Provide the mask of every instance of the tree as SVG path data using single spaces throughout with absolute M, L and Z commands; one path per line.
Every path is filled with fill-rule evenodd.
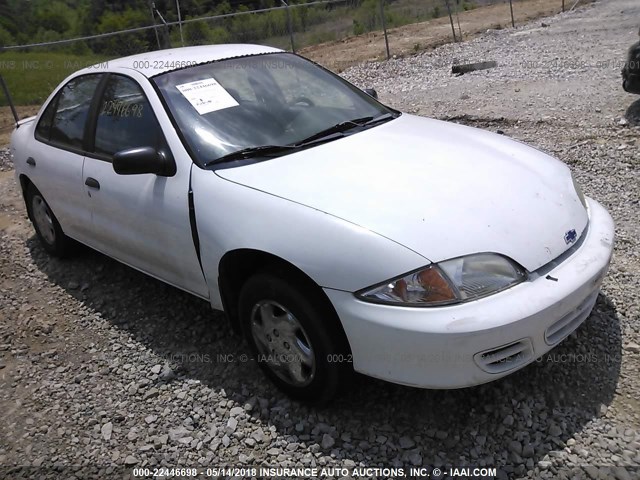
M 121 55 L 125 55 L 144 52 L 154 48 L 155 36 L 153 29 L 136 33 L 122 34 L 97 40 L 93 51 L 106 54 Z M 115 32 L 147 25 L 150 24 L 149 15 L 140 10 L 136 10 L 128 8 L 121 12 L 105 11 L 100 19 L 97 29 L 98 33 L 104 33 Z
M 61 34 L 65 33 L 71 30 L 72 20 L 75 19 L 75 12 L 62 2 L 56 1 L 38 7 L 34 15 L 35 21 L 39 28 Z
M 11 45 L 15 43 L 15 41 L 13 37 L 9 31 L 4 28 L 5 27 L 0 26 L 0 47 Z

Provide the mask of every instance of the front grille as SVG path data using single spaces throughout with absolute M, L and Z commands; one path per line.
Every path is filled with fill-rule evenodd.
M 547 328 L 545 332 L 545 342 L 549 345 L 553 345 L 559 342 L 565 338 L 579 326 L 589 315 L 595 303 L 599 290 L 596 290 L 589 295 L 578 307 Z
M 533 350 L 531 341 L 527 338 L 496 348 L 475 354 L 474 361 L 483 371 L 494 374 L 501 373 L 517 368 L 529 362 L 533 359 Z

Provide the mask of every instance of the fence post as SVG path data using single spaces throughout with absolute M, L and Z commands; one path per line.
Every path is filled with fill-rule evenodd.
M 512 23 L 512 27 L 515 28 L 515 23 L 514 19 L 513 6 L 512 1 L 514 0 L 509 0 L 510 7 L 511 19 Z
M 181 44 L 184 48 L 184 41 L 182 25 L 181 12 L 180 7 L 179 0 L 176 0 L 176 6 L 178 18 L 180 36 L 181 40 Z
M 461 29 L 459 17 L 459 1 L 461 0 L 456 0 L 455 7 L 455 11 L 456 19 L 458 27 L 459 39 L 462 43 L 463 39 L 463 35 Z
M 389 47 L 388 36 L 386 27 L 386 23 L 384 11 L 384 0 L 379 0 L 380 13 L 382 26 L 385 40 L 386 52 L 386 56 L 388 61 L 390 58 L 390 51 Z
M 0 86 L 1 86 L 7 100 L 9 106 L 14 117 L 16 126 L 19 120 L 19 117 L 15 107 L 11 96 L 8 88 L 1 74 L 0 75 Z
M 565 0 L 562 0 L 562 11 L 564 14 L 565 10 Z
M 171 48 L 170 35 L 169 27 L 166 21 L 162 15 L 156 7 L 155 9 L 155 2 L 154 5 L 155 12 L 161 20 L 164 27 L 160 32 L 160 36 L 162 37 L 161 42 L 161 49 Z
M 449 1 L 450 0 L 445 0 L 446 5 L 449 17 L 453 35 L 454 42 L 458 42 L 456 34 L 450 6 Z
M 295 49 L 294 38 L 292 23 L 291 15 L 289 5 L 284 1 L 286 0 L 281 0 L 282 5 L 285 6 L 287 17 L 288 32 L 290 37 L 290 41 L 291 47 L 292 52 L 295 53 Z
M 155 7 L 155 2 L 150 2 L 150 9 L 152 17 L 153 24 L 154 26 L 154 30 L 158 47 L 158 50 L 162 49 L 161 47 L 160 40 L 155 19 L 155 15 L 154 11 Z

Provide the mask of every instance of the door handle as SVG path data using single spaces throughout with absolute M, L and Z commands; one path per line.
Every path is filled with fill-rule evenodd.
M 91 188 L 97 189 L 98 190 L 100 189 L 100 185 L 98 181 L 95 179 L 91 177 L 87 177 L 85 181 L 85 185 Z
M 36 162 L 34 158 L 32 157 L 28 157 L 28 159 L 26 161 L 27 164 L 33 167 L 37 166 L 36 165 Z

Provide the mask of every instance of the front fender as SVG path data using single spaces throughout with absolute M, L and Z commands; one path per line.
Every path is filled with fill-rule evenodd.
M 428 259 L 397 243 L 359 226 L 323 212 L 270 194 L 223 179 L 211 171 L 194 168 L 192 176 L 196 222 L 199 236 L 202 264 L 210 291 L 212 305 L 218 309 L 222 307 L 218 285 L 218 266 L 223 255 L 229 251 L 239 249 L 252 249 L 266 252 L 281 258 L 296 266 L 322 287 L 352 292 L 430 263 Z

